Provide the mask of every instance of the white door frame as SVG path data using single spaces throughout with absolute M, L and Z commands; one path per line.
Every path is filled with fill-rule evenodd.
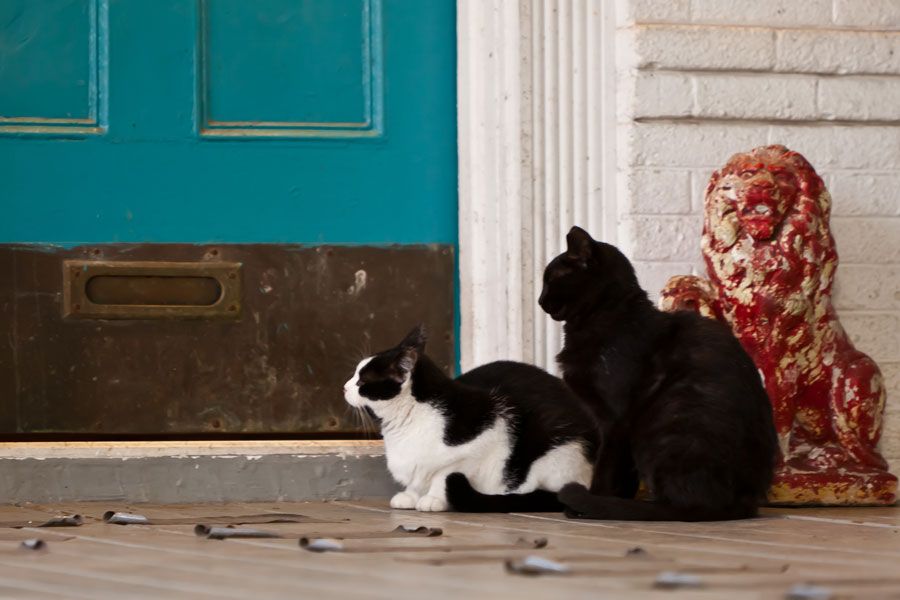
M 561 250 L 566 230 L 577 223 L 609 241 L 616 241 L 615 196 L 615 3 L 610 0 L 457 0 L 459 181 L 459 249 L 461 329 L 461 365 L 464 370 L 497 359 L 523 360 L 553 369 L 560 344 L 560 328 L 536 307 L 543 266 Z

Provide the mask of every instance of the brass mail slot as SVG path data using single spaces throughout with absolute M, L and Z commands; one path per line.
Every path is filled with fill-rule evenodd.
M 63 313 L 65 317 L 109 319 L 201 318 L 236 318 L 241 311 L 241 263 L 211 262 L 115 262 L 68 260 L 63 263 L 64 302 Z

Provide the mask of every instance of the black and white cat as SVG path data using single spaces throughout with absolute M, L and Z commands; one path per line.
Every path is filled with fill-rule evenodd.
M 519 510 L 562 510 L 555 493 L 568 483 L 589 484 L 596 452 L 598 428 L 590 412 L 559 379 L 534 366 L 512 362 L 494 362 L 472 370 L 452 380 L 424 354 L 425 336 L 421 326 L 412 330 L 400 344 L 361 361 L 344 388 L 345 400 L 352 406 L 365 410 L 380 421 L 389 471 L 396 480 L 406 488 L 391 499 L 391 508 L 442 511 L 449 509 L 445 481 L 450 474 L 467 478 L 477 493 L 478 505 L 467 505 L 465 497 L 453 502 L 457 510 L 488 512 Z

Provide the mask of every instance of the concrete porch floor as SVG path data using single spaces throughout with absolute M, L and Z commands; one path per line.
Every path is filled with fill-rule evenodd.
M 0 521 L 43 521 L 55 515 L 78 513 L 85 517 L 82 527 L 0 529 L 0 597 L 7 598 L 297 598 L 483 598 L 783 598 L 796 583 L 814 584 L 835 598 L 900 598 L 900 508 L 818 509 L 766 509 L 762 518 L 742 522 L 697 524 L 571 521 L 556 514 L 495 515 L 393 511 L 381 500 L 335 502 L 279 502 L 176 505 L 81 503 L 0 507 Z M 270 513 L 298 513 L 321 522 L 246 525 L 283 535 L 285 539 L 233 539 L 217 541 L 195 536 L 193 523 L 215 523 L 215 517 Z M 300 536 L 384 533 L 400 525 L 423 525 L 443 528 L 441 537 L 345 539 L 345 553 L 313 553 L 298 546 Z M 571 574 L 530 576 L 507 573 L 504 561 L 531 555 L 553 559 L 571 567 Z M 106 510 L 134 511 L 152 519 L 183 518 L 184 524 L 110 525 L 100 519 Z M 666 570 L 698 577 L 699 587 L 660 590 L 653 582 Z M 19 549 L 25 538 L 39 538 L 48 542 L 45 551 Z M 515 545 L 520 538 L 529 543 L 546 537 L 546 548 L 530 549 Z

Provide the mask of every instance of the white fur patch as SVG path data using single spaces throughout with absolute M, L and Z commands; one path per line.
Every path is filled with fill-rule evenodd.
M 525 481 L 514 491 L 518 493 L 527 493 L 540 489 L 556 492 L 568 483 L 577 482 L 588 488 L 591 482 L 593 469 L 592 464 L 586 459 L 582 443 L 573 441 L 554 448 L 532 463 L 531 468 Z

